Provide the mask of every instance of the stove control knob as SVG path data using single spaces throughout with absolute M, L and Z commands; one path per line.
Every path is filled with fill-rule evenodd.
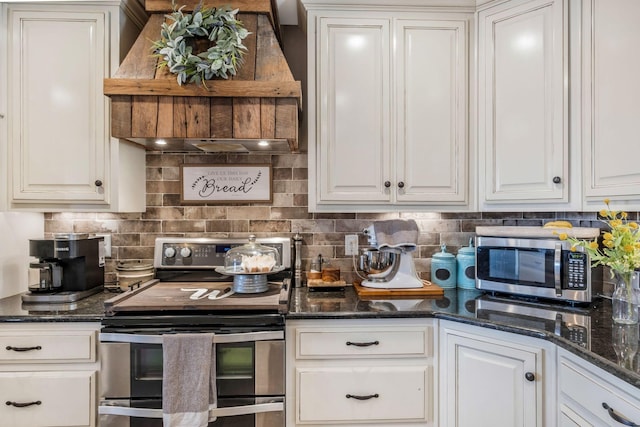
M 171 258 L 175 257 L 176 253 L 176 252 L 175 248 L 171 247 L 166 247 L 164 251 L 164 256 L 167 258 Z
M 186 258 L 190 257 L 192 253 L 191 249 L 187 247 L 183 247 L 180 251 L 180 253 L 181 257 Z

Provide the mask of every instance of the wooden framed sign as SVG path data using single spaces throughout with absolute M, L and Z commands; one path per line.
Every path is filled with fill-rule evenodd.
M 270 164 L 214 164 L 208 165 L 194 164 L 194 165 L 181 165 L 181 203 L 217 203 L 250 202 L 272 202 L 272 168 Z

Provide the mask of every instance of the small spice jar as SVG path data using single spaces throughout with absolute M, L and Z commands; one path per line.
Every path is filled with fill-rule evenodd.
M 457 284 L 457 277 L 456 260 L 453 254 L 446 252 L 446 244 L 441 244 L 441 252 L 433 255 L 431 265 L 431 282 L 443 288 L 456 288 Z
M 310 268 L 307 274 L 307 280 L 320 280 L 322 277 L 322 256 L 318 254 L 318 257 L 312 260 L 310 264 Z

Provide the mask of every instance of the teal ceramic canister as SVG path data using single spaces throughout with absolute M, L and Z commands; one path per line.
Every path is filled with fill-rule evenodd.
M 445 289 L 452 288 L 456 288 L 457 280 L 456 258 L 453 254 L 446 252 L 446 244 L 441 244 L 441 252 L 433 255 L 431 263 L 431 282 Z
M 459 288 L 468 289 L 475 289 L 475 249 L 473 245 L 473 237 L 469 241 L 469 246 L 461 248 L 458 252 L 456 259 L 457 259 L 457 284 Z

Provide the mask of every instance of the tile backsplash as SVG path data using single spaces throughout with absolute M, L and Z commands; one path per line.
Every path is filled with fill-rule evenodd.
M 340 268 L 343 278 L 349 282 L 355 278 L 352 258 L 344 255 L 344 235 L 358 233 L 360 246 L 366 245 L 366 237 L 360 232 L 374 220 L 397 218 L 414 218 L 420 227 L 419 250 L 414 255 L 418 272 L 424 278 L 430 278 L 430 258 L 445 243 L 449 252 L 456 253 L 460 247 L 467 245 L 477 225 L 541 225 L 550 220 L 567 219 L 577 226 L 601 226 L 596 212 L 481 212 L 447 213 L 422 212 L 373 214 L 369 213 L 351 213 L 327 214 L 309 213 L 307 209 L 307 154 L 256 155 L 147 152 L 146 168 L 146 213 L 111 214 L 91 213 L 45 213 L 45 234 L 48 238 L 55 232 L 112 233 L 112 257 L 106 265 L 106 282 L 116 282 L 115 270 L 118 261 L 141 260 L 152 262 L 154 241 L 157 236 L 208 237 L 245 237 L 252 233 L 258 236 L 292 236 L 298 231 L 303 237 L 303 267 L 308 268 L 309 260 L 320 254 Z M 235 164 L 240 163 L 272 163 L 273 202 L 225 205 L 197 205 L 180 203 L 180 165 L 185 164 Z

